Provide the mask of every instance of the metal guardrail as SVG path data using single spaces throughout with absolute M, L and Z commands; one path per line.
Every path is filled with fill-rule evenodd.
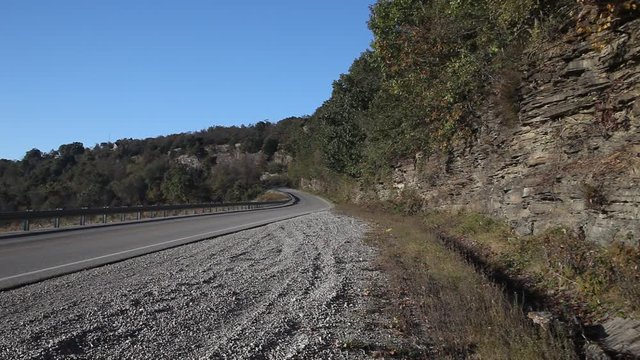
M 195 215 L 198 209 L 202 209 L 201 214 L 234 211 L 259 209 L 283 205 L 293 201 L 293 197 L 288 194 L 290 199 L 279 201 L 255 202 L 219 203 L 208 203 L 173 205 L 162 205 L 119 207 L 87 208 L 65 209 L 7 212 L 0 212 L 0 221 L 19 221 L 23 224 L 21 227 L 23 231 L 30 231 L 31 225 L 31 221 L 37 219 L 53 219 L 53 228 L 60 228 L 61 224 L 60 218 L 79 217 L 79 226 L 85 226 L 87 217 L 94 216 L 102 216 L 101 223 L 107 224 L 107 216 L 121 214 L 120 221 L 124 222 L 127 214 L 135 214 L 134 220 L 138 221 L 142 219 L 144 213 L 152 212 L 150 218 L 174 216 L 168 213 L 173 212 L 187 210 L 194 210 Z

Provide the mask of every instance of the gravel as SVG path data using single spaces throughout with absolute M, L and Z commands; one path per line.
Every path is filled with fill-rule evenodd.
M 359 220 L 327 212 L 321 212 L 222 237 L 191 244 L 88 270 L 0 293 L 0 359 L 46 359 L 50 358 L 89 359 L 103 358 L 108 359 L 286 359 L 290 358 L 351 359 L 372 358 L 381 349 L 400 347 L 403 340 L 395 334 L 383 309 L 389 304 L 382 295 L 387 279 L 374 264 L 375 250 L 362 242 L 368 226 Z

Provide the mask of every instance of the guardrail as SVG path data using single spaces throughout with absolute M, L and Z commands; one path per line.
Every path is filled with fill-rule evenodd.
M 199 209 L 201 214 L 235 211 L 259 209 L 284 205 L 294 201 L 293 197 L 288 194 L 290 199 L 279 201 L 223 203 L 209 203 L 174 205 L 162 205 L 119 207 L 85 208 L 44 210 L 32 211 L 0 212 L 0 222 L 20 222 L 22 231 L 30 231 L 33 220 L 48 219 L 54 229 L 61 228 L 61 218 L 76 218 L 75 225 L 85 226 L 90 218 L 94 220 L 97 216 L 99 221 L 92 221 L 93 225 L 97 223 L 107 224 L 109 220 L 123 222 L 128 220 L 139 221 L 143 219 L 177 216 L 180 211 L 193 210 L 192 216 L 198 214 Z M 113 220 L 113 215 L 119 215 L 119 219 Z M 133 215 L 132 219 L 126 215 Z

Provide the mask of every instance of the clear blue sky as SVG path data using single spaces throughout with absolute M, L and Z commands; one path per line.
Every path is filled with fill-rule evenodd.
M 90 147 L 100 142 L 122 138 L 141 138 L 203 129 L 213 125 L 249 124 L 262 120 L 276 121 L 289 116 L 310 114 L 330 95 L 332 83 L 371 42 L 371 35 L 366 25 L 372 0 L 103 0 L 0 0 L 0 158 L 19 159 L 32 147 L 48 152 L 61 144 L 79 141 Z

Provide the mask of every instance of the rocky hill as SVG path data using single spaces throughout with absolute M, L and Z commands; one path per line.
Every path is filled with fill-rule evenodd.
M 446 209 L 464 208 L 483 212 L 506 219 L 521 234 L 536 234 L 551 227 L 564 226 L 574 229 L 578 235 L 597 242 L 606 243 L 618 240 L 637 244 L 640 232 L 640 104 L 636 101 L 640 93 L 640 20 L 633 20 L 615 30 L 585 35 L 572 28 L 556 40 L 541 47 L 525 49 L 525 60 L 518 70 L 521 82 L 517 87 L 517 119 L 505 119 L 494 102 L 487 100 L 482 110 L 482 126 L 472 143 L 457 142 L 449 152 L 437 152 L 426 156 L 421 153 L 397 164 L 393 172 L 392 188 L 380 188 L 378 194 L 383 198 L 394 196 L 401 190 L 412 190 L 425 201 L 425 206 Z

